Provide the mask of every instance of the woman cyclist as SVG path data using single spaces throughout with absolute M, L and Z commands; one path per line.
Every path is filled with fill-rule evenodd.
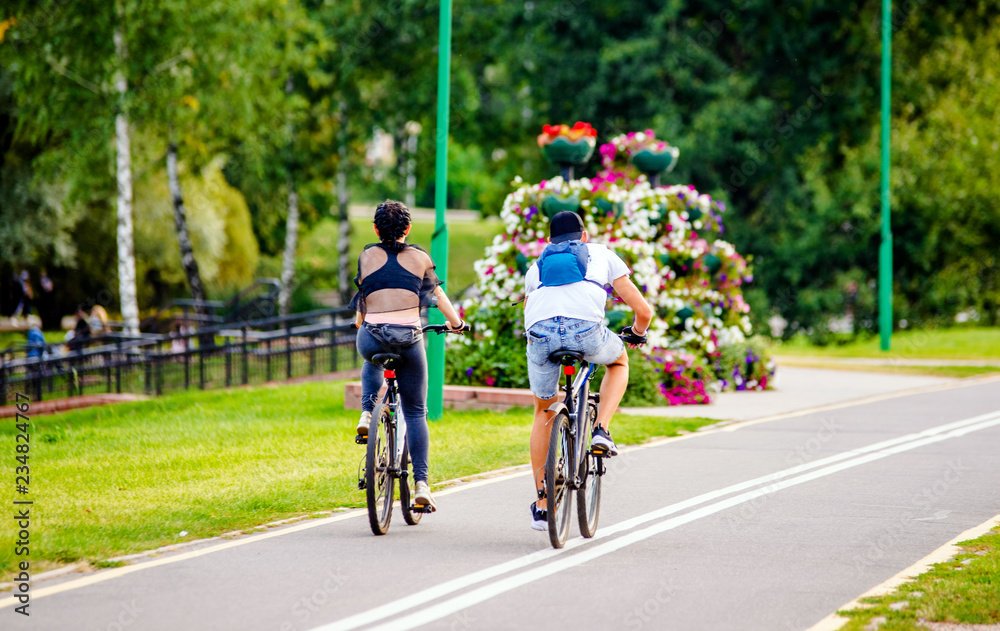
M 424 249 L 404 243 L 411 228 L 409 210 L 400 202 L 387 200 L 377 206 L 374 217 L 374 230 L 380 242 L 366 246 L 359 258 L 355 283 L 359 290 L 349 305 L 357 312 L 357 350 L 365 360 L 362 369 L 362 412 L 357 428 L 358 435 L 366 437 L 383 379 L 383 372 L 369 362 L 376 353 L 391 352 L 402 356 L 402 366 L 397 369 L 399 391 L 406 428 L 406 438 L 413 466 L 415 485 L 414 504 L 437 510 L 428 483 L 429 438 L 426 418 L 427 362 L 422 340 L 420 307 L 437 306 L 447 319 L 446 327 L 454 332 L 464 329 L 465 325 L 441 287 L 435 272 L 435 264 Z

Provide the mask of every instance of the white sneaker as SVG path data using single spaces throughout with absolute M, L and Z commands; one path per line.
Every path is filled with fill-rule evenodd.
M 414 505 L 429 508 L 431 512 L 436 511 L 436 504 L 431 495 L 429 486 L 426 481 L 417 481 L 415 485 L 415 492 Z
M 532 518 L 532 522 L 531 526 L 533 530 L 540 531 L 546 531 L 548 528 L 547 513 L 547 509 L 538 509 L 534 501 L 530 506 Z
M 357 435 L 366 437 L 368 434 L 371 421 L 371 412 L 367 411 L 362 412 L 362 413 L 357 426 Z

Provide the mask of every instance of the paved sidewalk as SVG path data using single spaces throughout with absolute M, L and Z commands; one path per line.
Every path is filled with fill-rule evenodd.
M 759 392 L 729 392 L 713 395 L 713 402 L 707 405 L 670 406 L 646 408 L 621 408 L 623 413 L 660 415 L 678 417 L 703 417 L 725 420 L 743 421 L 792 412 L 874 396 L 930 387 L 960 381 L 952 378 L 831 370 L 779 366 L 774 390 Z

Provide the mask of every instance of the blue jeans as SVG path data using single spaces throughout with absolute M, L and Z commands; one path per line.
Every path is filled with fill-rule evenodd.
M 396 370 L 398 390 L 406 426 L 406 438 L 412 464 L 414 481 L 427 481 L 428 475 L 429 438 L 427 423 L 426 393 L 427 389 L 427 362 L 423 343 L 417 343 L 407 348 L 387 350 L 362 326 L 357 333 L 356 347 L 360 355 L 366 360 L 362 368 L 362 410 L 372 412 L 377 402 L 378 393 L 384 382 L 383 371 L 369 362 L 376 353 L 393 352 L 401 356 L 403 365 Z
M 611 364 L 620 357 L 625 348 L 623 341 L 602 323 L 558 316 L 534 324 L 527 332 L 527 361 L 529 386 L 533 394 L 540 399 L 547 400 L 557 396 L 561 373 L 560 365 L 548 361 L 549 353 L 563 349 L 583 352 L 585 361 L 603 365 Z

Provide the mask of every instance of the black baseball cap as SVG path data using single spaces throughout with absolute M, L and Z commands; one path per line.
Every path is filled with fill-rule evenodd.
M 553 243 L 559 243 L 572 240 L 578 240 L 582 239 L 582 234 L 584 230 L 584 226 L 581 218 L 576 212 L 568 211 L 563 211 L 556 214 L 552 219 L 550 225 L 550 241 Z

